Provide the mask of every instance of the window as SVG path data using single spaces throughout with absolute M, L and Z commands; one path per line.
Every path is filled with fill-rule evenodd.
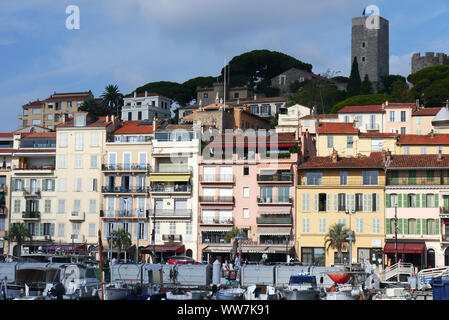
M 322 183 L 322 172 L 307 172 L 306 175 L 306 184 L 309 185 L 321 185 Z
M 278 190 L 278 202 L 281 203 L 288 203 L 290 200 L 290 188 L 288 187 L 279 187 Z
M 349 123 L 347 122 L 351 122 L 350 121 L 349 115 L 345 115 L 344 118 L 344 122 Z
M 376 170 L 364 170 L 362 171 L 363 177 L 363 185 L 377 185 L 378 183 L 378 171 Z
M 96 224 L 94 223 L 89 223 L 88 234 L 89 237 L 95 237 L 96 235 Z
M 43 235 L 50 236 L 51 234 L 51 223 L 43 223 Z
M 363 56 L 362 58 L 362 62 L 365 62 L 366 61 L 366 57 Z
M 407 197 L 407 206 L 410 208 L 415 208 L 417 204 L 416 201 L 416 195 L 414 194 L 408 194 Z
M 327 198 L 327 194 L 321 193 L 318 196 L 318 210 L 321 212 L 327 211 L 327 203 L 328 199 Z
M 408 180 L 408 184 L 414 185 L 415 183 L 416 185 L 416 170 L 410 170 L 408 171 L 409 175 Z
M 415 219 L 408 219 L 408 234 L 418 234 L 417 229 L 417 220 Z
M 383 149 L 383 140 L 377 139 L 373 139 L 371 142 L 371 151 L 375 152 L 378 151 L 382 151 Z
M 353 148 L 353 136 L 347 136 L 347 148 Z
M 344 170 L 340 170 L 340 185 L 347 185 L 347 181 L 348 171 Z
M 98 159 L 97 155 L 91 155 L 90 160 L 90 168 L 96 169 L 98 166 L 97 161 L 97 157 Z
M 89 212 L 91 213 L 95 213 L 96 211 L 96 200 L 94 199 L 90 199 L 89 204 Z
M 427 235 L 431 235 L 436 234 L 435 229 L 436 226 L 435 221 L 434 219 L 427 219 L 426 223 Z
M 65 200 L 63 199 L 59 199 L 58 202 L 58 213 L 65 213 Z
M 32 119 L 32 124 L 35 125 L 40 125 L 41 123 L 41 121 L 37 119 L 33 120 Z
M 327 139 L 327 147 L 329 148 L 333 148 L 334 146 L 334 141 L 333 136 L 328 136 Z
M 249 219 L 249 209 L 247 208 L 243 208 L 243 218 L 247 219 L 248 217 Z
M 234 95 L 234 99 L 238 99 L 239 97 L 239 92 L 235 92 Z
M 82 151 L 83 149 L 83 133 L 76 133 L 75 136 L 75 150 L 78 151 Z
M 319 228 L 318 232 L 322 234 L 325 234 L 327 230 L 326 225 L 326 218 L 319 218 Z
M 81 192 L 81 178 L 76 178 L 75 181 L 75 186 L 74 191 L 77 192 Z
M 272 187 L 261 187 L 260 190 L 260 201 L 264 203 L 272 203 L 273 201 L 272 191 Z
M 301 250 L 301 261 L 303 265 L 311 265 L 324 266 L 325 264 L 325 250 L 324 248 L 302 247 Z
M 171 221 L 169 224 L 169 234 L 173 235 L 176 234 L 176 223 L 175 221 Z
M 346 194 L 341 193 L 343 194 L 338 194 L 338 211 L 345 211 L 346 209 Z
M 393 209 L 394 208 L 398 206 L 398 195 L 396 194 L 390 194 L 390 205 Z
M 82 155 L 76 155 L 75 158 L 75 168 L 77 169 L 81 169 L 83 166 Z
M 421 146 L 420 149 L 420 154 L 424 154 L 422 155 L 426 154 L 426 147 L 425 146 Z
M 389 122 L 395 122 L 395 111 L 390 111 L 389 114 Z
M 422 206 L 428 208 L 434 208 L 435 198 L 434 194 L 428 194 L 424 195 L 423 193 L 423 197 L 425 200 L 425 204 Z
M 15 213 L 19 213 L 20 212 L 21 202 L 21 201 L 17 199 L 15 200 L 14 201 L 14 211 Z
M 94 147 L 98 147 L 98 132 L 93 132 L 91 135 L 91 146 Z
M 408 146 L 404 146 L 403 150 L 403 154 L 410 154 L 410 147 Z
M 400 130 L 400 134 L 407 134 L 407 128 L 405 127 L 401 127 Z
M 64 237 L 65 235 L 64 227 L 64 223 L 59 223 L 58 226 L 58 237 Z
M 69 135 L 65 132 L 61 132 L 59 136 L 60 140 L 60 147 L 67 147 L 67 135 Z
M 81 202 L 81 200 L 74 200 L 74 204 L 73 209 L 74 212 L 80 212 Z
M 362 42 L 362 48 L 365 48 L 366 46 L 366 42 Z
M 378 218 L 373 218 L 372 221 L 372 233 L 375 234 L 380 234 L 380 219 Z
M 51 200 L 45 200 L 44 212 L 46 213 L 50 213 L 51 211 Z
M 434 181 L 434 177 L 435 175 L 434 170 L 428 170 L 426 171 L 427 177 L 427 182 L 433 183 L 432 182 Z
M 31 113 L 36 114 L 41 114 L 41 109 L 33 108 L 32 110 L 33 112 Z
M 355 197 L 355 211 L 359 211 L 357 212 L 363 211 L 363 194 L 356 194 Z
M 67 168 L 67 157 L 64 155 L 60 155 L 59 158 L 59 166 L 62 170 L 63 169 Z
M 363 229 L 363 218 L 356 218 L 356 233 L 358 234 L 362 234 L 364 232 Z
M 243 197 L 248 198 L 249 196 L 249 188 L 247 187 L 243 187 Z
M 407 120 L 407 116 L 406 111 L 401 111 L 401 122 L 406 122 Z
M 208 97 L 208 93 L 204 93 L 203 96 L 203 98 L 207 99 Z
M 249 174 L 249 167 L 245 166 L 243 169 L 243 174 L 244 176 L 248 176 Z
M 302 233 L 310 233 L 310 218 L 303 218 L 302 221 Z
M 436 149 L 436 154 L 442 153 L 443 151 L 443 150 L 442 146 L 437 146 Z
M 59 178 L 59 191 L 64 192 L 66 191 L 66 183 L 65 179 L 61 178 L 60 180 Z
M 78 235 L 80 234 L 81 224 L 82 223 L 72 223 L 72 230 L 73 234 Z

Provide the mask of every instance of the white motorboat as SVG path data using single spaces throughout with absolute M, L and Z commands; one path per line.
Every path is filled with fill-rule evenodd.
M 281 294 L 279 290 L 272 286 L 262 285 L 253 285 L 248 287 L 244 295 L 244 299 L 247 300 L 280 300 Z
M 127 294 L 129 290 L 125 283 L 118 282 L 113 282 L 115 283 L 111 283 L 104 285 L 104 300 L 125 300 L 127 296 Z M 101 287 L 99 291 L 98 289 L 98 295 L 101 300 L 102 298 L 102 292 Z
M 288 286 L 283 290 L 283 295 L 285 300 L 319 300 L 320 295 L 320 291 L 317 287 L 316 281 L 316 277 L 311 275 L 291 275 Z
M 243 300 L 244 296 L 244 294 L 246 291 L 245 289 L 237 287 L 238 288 L 230 288 L 222 289 L 218 290 L 217 296 L 217 300 Z

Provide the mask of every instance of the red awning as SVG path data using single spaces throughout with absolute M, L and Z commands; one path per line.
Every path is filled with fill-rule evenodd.
M 173 251 L 178 254 L 183 253 L 184 253 L 185 249 L 185 247 L 184 245 L 178 246 L 180 245 L 154 245 L 156 246 L 149 245 L 141 250 L 142 253 L 151 253 L 154 248 L 156 252 L 171 252 Z
M 251 143 L 253 144 L 244 143 L 246 144 L 215 144 L 212 142 L 208 147 L 214 148 L 218 147 L 227 148 L 231 148 L 235 147 L 242 148 L 242 147 L 247 148 L 255 148 L 260 146 L 260 145 L 256 143 L 257 144 Z M 263 144 L 262 146 L 267 147 L 265 148 L 274 147 L 290 147 L 294 146 L 294 143 L 280 143 L 278 144 Z
M 397 245 L 397 249 L 398 253 L 410 253 L 421 254 L 425 252 L 426 248 L 425 243 L 423 242 L 398 242 Z M 384 253 L 395 253 L 395 242 L 387 242 L 384 248 Z

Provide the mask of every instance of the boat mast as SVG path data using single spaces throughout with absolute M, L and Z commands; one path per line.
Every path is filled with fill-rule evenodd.
M 101 234 L 101 230 L 98 231 L 99 243 L 100 263 L 100 275 L 101 293 L 101 300 L 104 300 L 104 295 L 103 278 L 103 270 L 102 253 L 102 245 Z

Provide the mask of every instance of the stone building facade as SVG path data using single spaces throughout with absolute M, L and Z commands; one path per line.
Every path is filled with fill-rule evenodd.
M 412 74 L 417 72 L 422 69 L 433 66 L 440 65 L 449 65 L 449 56 L 443 53 L 426 52 L 424 56 L 423 55 L 422 57 L 420 53 L 417 53 L 413 54 L 411 64 L 412 62 L 411 72 Z

